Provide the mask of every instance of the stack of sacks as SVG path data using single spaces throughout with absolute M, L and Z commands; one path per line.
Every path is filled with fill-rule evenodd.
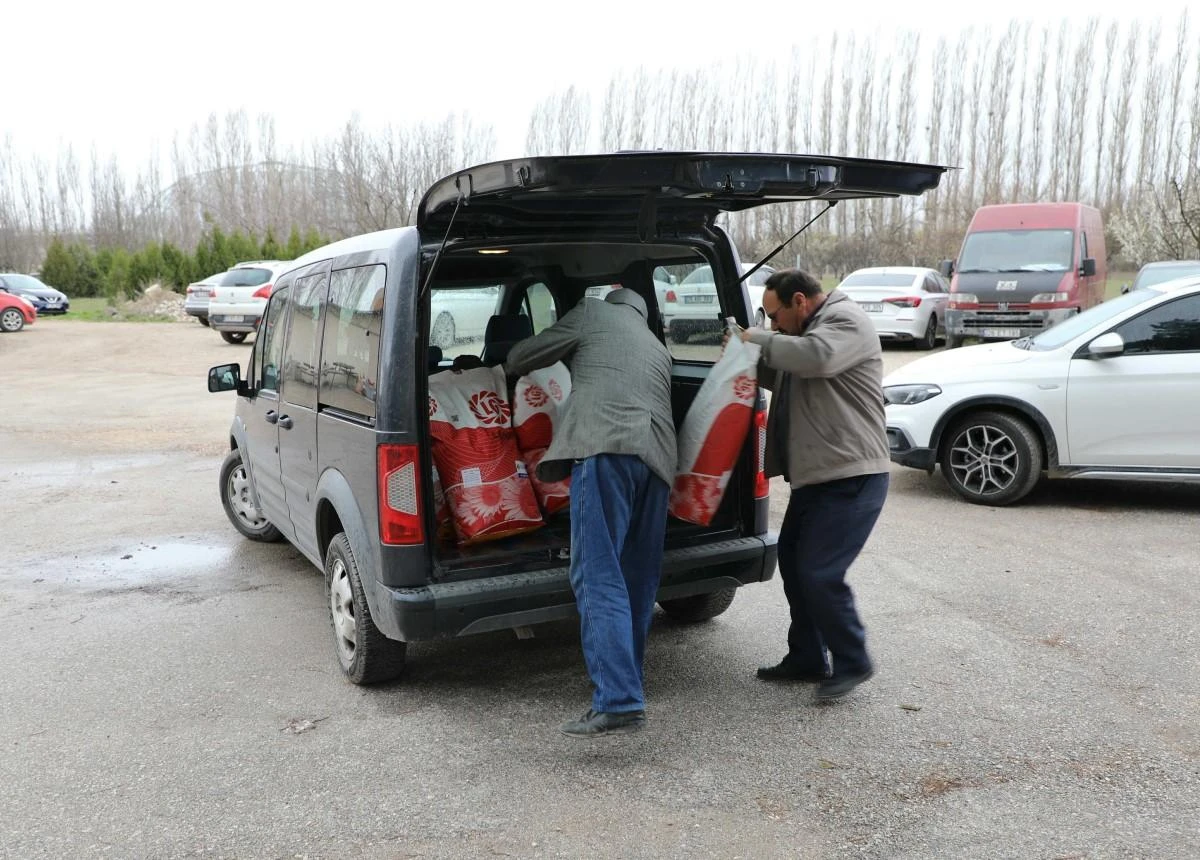
M 720 503 L 749 429 L 757 398 L 757 364 L 761 348 L 733 337 L 701 386 L 689 409 L 678 436 L 678 465 L 669 503 L 669 513 L 680 519 L 701 525 L 709 525 Z
M 429 378 L 432 455 L 459 543 L 467 545 L 533 531 L 544 524 L 511 424 L 511 410 L 506 397 L 506 380 L 501 367 L 482 367 L 466 371 L 439 373 Z
M 570 374 L 565 364 L 558 362 L 549 367 L 533 371 L 517 380 L 513 396 L 513 424 L 519 449 L 527 464 L 538 500 L 546 514 L 552 514 L 569 507 L 569 478 L 559 482 L 544 482 L 538 478 L 536 470 L 551 442 L 571 389 Z

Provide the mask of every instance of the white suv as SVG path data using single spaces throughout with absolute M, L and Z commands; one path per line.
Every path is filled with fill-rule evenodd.
M 937 464 L 953 489 L 968 502 L 1001 506 L 1018 501 L 1032 490 L 1044 471 L 1050 476 L 1200 482 L 1200 277 L 1193 276 L 1126 293 L 1078 314 L 1033 337 L 960 349 L 919 359 L 884 378 L 889 443 L 893 462 L 931 472 Z
M 222 274 L 215 276 L 216 283 L 211 286 L 212 292 L 208 307 L 208 318 L 210 327 L 219 332 L 227 343 L 242 343 L 248 335 L 256 330 L 274 284 L 278 277 L 292 267 L 292 261 L 265 260 L 239 263 Z

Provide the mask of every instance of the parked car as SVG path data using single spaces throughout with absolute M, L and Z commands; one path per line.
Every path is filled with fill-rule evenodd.
M 244 342 L 249 334 L 256 330 L 274 284 L 280 275 L 292 265 L 290 261 L 269 260 L 244 262 L 215 277 L 219 280 L 213 286 L 208 311 L 209 326 L 220 333 L 225 342 L 236 344 Z
M 477 288 L 453 290 L 438 290 L 432 295 L 430 343 L 446 350 L 461 342 L 477 340 L 483 337 L 488 322 L 496 311 L 502 287 L 492 285 Z
M 0 331 L 7 333 L 12 333 L 20 331 L 27 325 L 32 325 L 37 319 L 37 311 L 33 303 L 24 297 L 4 290 L 0 290 Z
M 1173 260 L 1147 263 L 1138 272 L 1132 284 L 1126 284 L 1122 286 L 1122 293 L 1155 285 L 1170 280 L 1191 275 L 1200 275 L 1200 260 Z
M 1035 334 L 1103 301 L 1107 275 L 1105 237 L 1100 211 L 1079 203 L 991 204 L 978 209 L 970 222 L 957 261 L 942 261 L 940 273 L 951 278 L 949 306 L 946 319 L 947 347 L 959 347 L 967 336 L 985 341 L 1013 339 Z
M 665 330 L 672 341 L 683 343 L 694 334 L 708 334 L 719 335 L 723 330 L 725 313 L 718 302 L 712 267 L 704 264 L 686 275 L 680 283 L 664 291 L 662 313 Z M 745 291 L 749 297 L 754 325 L 765 326 L 765 313 L 762 309 L 762 297 L 766 280 L 775 270 L 769 266 L 761 266 L 745 283 Z M 743 276 L 753 268 L 751 264 L 740 263 L 740 270 Z
M 66 314 L 69 309 L 69 298 L 61 291 L 44 283 L 35 276 L 17 273 L 0 273 L 0 288 L 14 294 L 22 296 L 31 302 L 40 315 Z
M 186 289 L 184 309 L 188 315 L 196 317 L 202 325 L 209 326 L 209 307 L 213 292 L 225 273 L 219 273 L 189 284 Z
M 912 342 L 922 349 L 934 349 L 939 333 L 943 331 L 950 287 L 939 273 L 932 269 L 912 267 L 875 267 L 856 270 L 845 277 L 837 288 L 859 304 L 867 312 L 882 340 Z
M 1005 343 L 982 345 L 920 358 L 884 378 L 887 424 L 892 459 L 900 464 L 932 472 L 937 464 L 953 490 L 970 503 L 1008 505 L 1028 495 L 1041 476 L 1200 482 L 1200 277 L 1193 276 L 1129 292 L 1076 315 L 1037 335 Z
M 541 530 L 468 547 L 438 538 L 429 414 L 429 376 L 446 370 L 432 336 L 440 319 L 432 297 L 442 291 L 500 289 L 477 361 L 501 364 L 511 343 L 540 330 L 585 298 L 588 285 L 619 283 L 652 300 L 654 267 L 709 265 L 717 274 L 713 310 L 749 323 L 733 244 L 714 222 L 718 214 L 772 202 L 920 194 L 938 184 L 944 167 L 799 155 L 653 152 L 524 159 L 477 166 L 436 181 L 420 201 L 415 225 L 347 239 L 305 254 L 277 281 L 245 372 L 233 362 L 209 370 L 209 391 L 237 391 L 229 448 L 219 476 L 220 497 L 233 527 L 252 541 L 286 539 L 325 574 L 336 655 L 348 680 L 359 684 L 394 678 L 403 668 L 407 642 L 514 628 L 573 617 L 576 607 L 568 576 L 570 513 L 561 512 Z M 695 622 L 723 613 L 741 585 L 769 579 L 774 573 L 776 536 L 768 530 L 768 483 L 762 470 L 766 399 L 758 394 L 753 425 L 709 527 L 674 520 L 668 525 L 658 601 L 668 616 Z M 712 361 L 678 360 L 672 378 L 675 417 L 681 420 L 711 369 Z M 463 187 L 471 189 L 470 206 L 460 206 Z

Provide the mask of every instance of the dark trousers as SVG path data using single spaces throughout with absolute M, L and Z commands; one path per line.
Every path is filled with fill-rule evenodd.
M 643 671 L 645 644 L 651 622 L 662 567 L 669 487 L 636 456 L 603 454 L 578 461 L 573 468 L 570 494 L 571 528 L 570 578 L 581 620 L 581 641 L 587 668 L 594 685 L 593 710 L 600 712 L 626 712 L 644 710 Z
M 885 502 L 890 477 L 886 472 L 802 487 L 792 492 L 778 539 L 778 567 L 791 613 L 786 663 L 803 670 L 818 672 L 829 669 L 826 652 L 836 676 L 861 673 L 872 666 L 865 645 L 865 631 L 856 611 L 852 591 L 845 581 L 845 575 L 867 541 Z

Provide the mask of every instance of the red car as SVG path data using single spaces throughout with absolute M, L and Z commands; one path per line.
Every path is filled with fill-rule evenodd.
M 37 316 L 37 312 L 32 303 L 17 295 L 0 290 L 0 330 L 6 333 L 20 331 L 25 325 L 35 323 Z

